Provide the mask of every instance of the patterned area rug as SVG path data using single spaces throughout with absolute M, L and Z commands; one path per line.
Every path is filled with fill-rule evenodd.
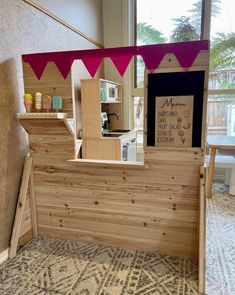
M 33 240 L 23 248 L 17 256 L 3 265 L 0 269 L 0 295 L 7 295 L 14 294 L 31 295 L 38 294 L 42 295 L 46 294 L 89 295 L 122 295 L 126 294 L 145 295 L 149 294 L 175 295 L 185 294 L 192 295 L 197 294 L 197 269 L 194 263 L 189 260 L 151 254 L 138 251 L 128 251 L 118 248 L 87 244 L 70 241 L 37 238 Z
M 206 294 L 211 295 L 235 295 L 235 196 L 230 196 L 227 191 L 228 187 L 223 184 L 214 184 L 214 197 L 208 201 L 207 210 L 207 273 L 206 278 L 207 282 L 206 287 Z
M 52 295 L 56 294 L 63 295 L 197 295 L 197 266 L 190 260 L 158 255 L 137 251 L 127 251 L 119 248 L 95 245 L 62 240 L 37 238 L 27 244 L 14 259 L 8 261 L 0 267 L 0 295 Z M 206 295 L 235 295 L 235 198 L 228 195 L 225 185 L 215 185 L 216 194 L 208 203 L 207 250 L 207 278 Z

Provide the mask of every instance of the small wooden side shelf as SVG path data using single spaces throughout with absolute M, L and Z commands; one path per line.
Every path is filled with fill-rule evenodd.
M 69 134 L 74 135 L 74 130 L 71 128 L 69 120 L 71 120 L 71 118 L 67 118 L 69 114 L 65 113 L 18 113 L 17 116 L 18 121 L 19 121 L 26 131 L 30 134 L 48 134 L 46 135 L 52 134 L 50 135 L 59 134 Z
M 17 113 L 17 119 L 63 119 L 68 117 L 68 114 L 66 113 Z

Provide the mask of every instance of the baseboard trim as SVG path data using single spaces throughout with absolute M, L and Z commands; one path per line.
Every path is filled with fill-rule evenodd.
M 9 248 L 7 249 L 0 254 L 0 265 L 6 261 L 9 257 Z

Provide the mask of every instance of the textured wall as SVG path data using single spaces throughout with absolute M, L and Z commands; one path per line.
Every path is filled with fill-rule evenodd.
M 16 113 L 24 110 L 22 101 L 23 87 L 21 55 L 27 53 L 64 50 L 85 49 L 93 48 L 95 46 L 68 29 L 24 2 L 19 0 L 0 0 L 0 29 L 1 33 L 0 52 L 0 253 L 8 247 L 14 215 L 15 208 L 19 187 L 23 163 L 27 150 L 27 138 L 23 130 L 18 123 L 16 119 Z M 89 20 L 87 20 L 87 26 L 89 26 Z
M 90 37 L 103 44 L 102 16 L 102 0 L 41 0 L 33 0 L 34 3 L 38 4 L 44 8 L 51 12 L 72 26 L 81 31 Z M 89 20 L 89 26 L 87 26 L 87 20 Z

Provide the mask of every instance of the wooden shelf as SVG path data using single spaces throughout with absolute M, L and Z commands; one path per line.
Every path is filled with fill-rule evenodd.
M 56 112 L 58 113 L 54 113 L 48 112 L 50 113 L 17 113 L 17 119 L 64 119 L 68 117 L 68 113 L 62 113 Z
M 50 135 L 59 134 L 69 134 L 74 135 L 75 128 L 74 124 L 74 119 L 72 118 L 67 118 L 68 114 L 66 113 L 17 113 L 17 118 L 20 123 L 28 133 L 33 134 L 52 134 Z M 73 120 L 73 122 L 70 122 L 70 120 Z

